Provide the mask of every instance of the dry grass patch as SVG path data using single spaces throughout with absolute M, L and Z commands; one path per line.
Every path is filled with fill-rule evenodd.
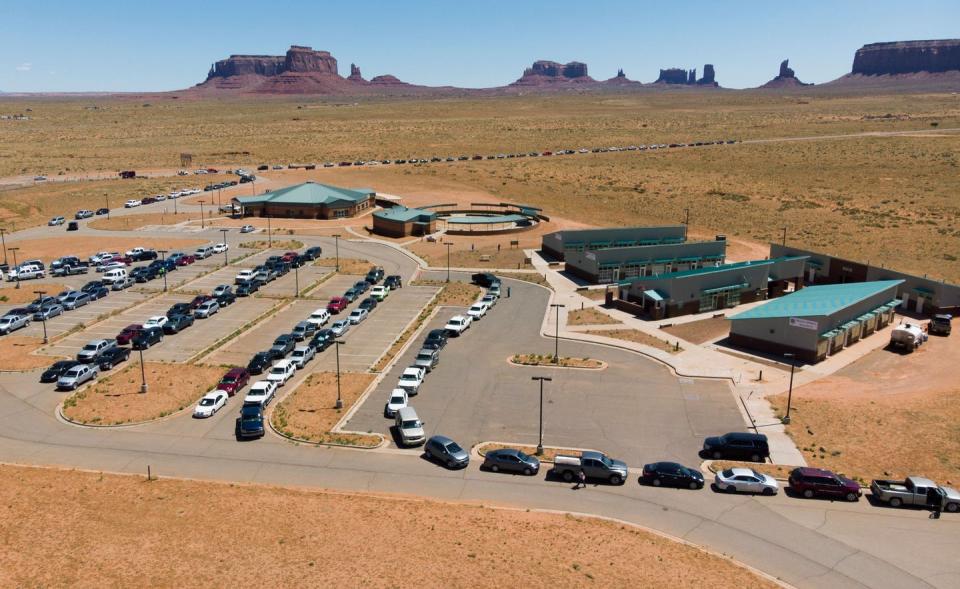
M 542 355 L 536 354 L 515 354 L 510 359 L 511 363 L 528 366 L 595 369 L 603 368 L 605 364 L 599 360 L 588 358 L 559 357 L 559 363 L 556 357 L 551 354 Z
M 65 255 L 76 255 L 83 259 L 100 251 L 118 251 L 123 252 L 137 246 L 174 251 L 178 249 L 188 251 L 199 245 L 210 243 L 205 239 L 196 239 L 174 238 L 98 236 L 68 235 L 58 237 L 18 240 L 12 244 L 8 238 L 7 245 L 19 247 L 18 258 L 23 259 L 39 258 L 48 263 L 52 260 Z
M 584 309 L 569 311 L 567 318 L 567 325 L 586 325 L 609 324 L 619 324 L 620 322 L 609 315 L 595 308 Z
M 265 249 L 270 248 L 280 250 L 296 250 L 303 247 L 304 243 L 298 240 L 293 239 L 287 240 L 281 240 L 275 239 L 269 240 L 265 239 L 263 240 L 255 240 L 240 243 L 238 247 L 250 249 Z
M 50 296 L 54 296 L 67 288 L 65 284 L 55 283 L 36 282 L 32 281 L 22 281 L 19 290 L 14 286 L 6 286 L 0 289 L 0 302 L 14 304 L 20 304 L 32 302 L 37 296 L 34 291 L 44 291 Z M 3 283 L 5 284 L 16 284 L 15 283 Z
M 487 453 L 495 450 L 507 448 L 519 450 L 531 456 L 536 456 L 536 446 L 531 445 L 506 444 L 494 442 L 480 444 L 477 448 L 477 452 L 484 457 Z M 581 455 L 582 450 L 548 446 L 545 445 L 543 455 L 537 456 L 542 462 L 553 463 L 558 454 L 577 456 Z
M 313 442 L 367 446 L 372 447 L 378 445 L 381 440 L 380 436 L 337 433 L 330 431 L 359 398 L 374 379 L 376 375 L 368 373 L 341 372 L 340 386 L 343 408 L 338 410 L 335 406 L 337 395 L 337 380 L 336 373 L 328 372 L 311 373 L 311 375 L 275 408 L 271 416 L 271 423 L 281 433 L 299 439 Z
M 636 586 L 639 578 L 650 588 L 746 587 L 771 588 L 776 585 L 725 558 L 622 524 L 587 518 L 423 500 L 328 492 L 309 489 L 165 479 L 148 482 L 142 477 L 0 465 L 0 498 L 6 514 L 0 521 L 5 550 L 0 553 L 0 585 L 11 587 L 108 586 L 212 587 L 258 585 L 293 587 L 391 587 L 395 586 L 458 587 L 515 585 L 519 587 Z M 223 554 L 223 539 L 236 536 L 237 521 L 257 532 L 257 549 L 244 553 L 244 567 Z M 431 558 L 410 567 L 410 554 L 431 554 Z M 149 550 L 131 550 L 132 545 L 149 546 Z
M 174 213 L 170 202 L 171 210 L 158 213 L 148 213 L 125 215 L 115 215 L 108 219 L 104 217 L 97 218 L 88 224 L 90 228 L 99 230 L 132 231 L 148 225 L 173 225 L 200 219 L 200 213 Z
M 521 268 L 525 265 L 526 255 L 522 249 L 502 247 L 498 250 L 496 246 L 487 246 L 474 249 L 455 249 L 450 252 L 449 262 L 451 267 L 458 268 Z M 431 267 L 446 267 L 448 262 L 446 248 L 442 243 L 436 242 L 432 243 L 423 241 L 408 245 L 408 249 L 428 262 Z M 449 240 L 453 242 L 469 240 L 469 237 L 459 236 L 449 236 Z
M 9 335 L 0 338 L 0 356 L 3 360 L 1 369 L 10 371 L 29 370 L 48 367 L 55 361 L 64 358 L 51 356 L 33 354 L 42 344 L 42 338 Z
M 634 329 L 612 329 L 608 330 L 591 330 L 583 332 L 584 333 L 617 339 L 641 344 L 672 353 L 679 353 L 684 348 L 675 346 L 673 343 L 660 339 L 640 330 Z
M 677 324 L 662 328 L 662 331 L 670 334 L 695 344 L 701 344 L 727 336 L 730 329 L 730 321 L 725 317 L 718 317 Z
M 94 384 L 68 397 L 64 403 L 63 413 L 67 418 L 80 423 L 99 425 L 112 425 L 142 422 L 164 417 L 189 406 L 215 387 L 223 373 L 223 367 L 145 362 L 148 393 L 140 395 L 141 378 L 139 362 L 130 361 L 118 371 L 109 373 Z
M 365 259 L 347 258 L 339 258 L 339 273 L 351 275 L 366 275 L 370 270 L 373 265 L 371 262 Z M 313 264 L 317 266 L 336 268 L 337 264 L 337 258 L 333 257 L 325 257 L 316 259 Z
M 455 281 L 447 282 L 440 280 L 417 280 L 409 283 L 414 286 L 436 286 L 442 288 L 436 300 L 436 305 L 466 307 L 471 305 L 477 301 L 482 295 L 483 289 L 477 285 L 460 281 Z
M 607 289 L 578 289 L 577 294 L 581 296 L 590 300 L 599 301 L 605 300 Z
M 788 479 L 790 472 L 798 466 L 790 465 L 781 465 L 765 463 L 760 463 L 720 460 L 710 461 L 708 465 L 710 472 L 715 473 L 730 468 L 748 468 L 773 477 L 782 480 Z
M 519 280 L 536 284 L 552 289 L 545 276 L 537 272 L 520 272 L 516 273 L 504 274 L 503 277 Z

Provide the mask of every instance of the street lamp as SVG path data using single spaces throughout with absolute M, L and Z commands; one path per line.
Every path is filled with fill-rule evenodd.
M 9 251 L 13 252 L 14 262 L 14 268 L 18 267 L 17 261 L 17 257 L 16 253 L 21 248 L 17 247 L 10 247 Z M 20 280 L 20 273 L 18 269 L 16 280 L 16 284 L 15 289 L 21 289 Z
M 272 247 L 272 243 L 271 222 L 269 212 L 267 212 L 268 232 L 268 247 Z
M 790 424 L 790 416 L 792 397 L 792 390 L 794 377 L 795 363 L 794 361 L 795 355 L 794 353 L 785 353 L 784 356 L 791 359 L 791 367 L 788 394 L 788 402 L 786 414 L 781 420 L 783 424 Z
M 205 202 L 204 200 L 199 200 L 199 202 L 201 210 L 201 229 L 205 228 L 204 227 L 204 213 L 203 206 Z
M 48 338 L 46 324 L 46 314 L 43 309 L 42 303 L 39 309 L 43 326 L 43 344 L 48 344 Z M 40 300 L 48 292 L 46 291 L 38 290 L 33 292 L 38 296 Z
M 222 208 L 221 192 L 221 188 L 217 190 L 218 202 L 218 207 L 221 208 Z
M 539 431 L 539 439 L 536 451 L 537 456 L 543 455 L 543 385 L 544 381 L 551 382 L 552 378 L 548 377 L 536 376 L 531 379 L 540 382 L 540 408 Z
M 339 359 L 339 348 L 341 345 L 345 345 L 345 342 L 339 339 L 333 341 L 336 347 L 336 353 L 337 397 L 335 408 L 338 409 L 342 409 L 343 405 L 341 394 L 340 360 Z
M 339 256 L 339 242 L 340 234 L 334 234 L 333 236 L 335 240 L 335 257 L 336 255 L 335 271 L 338 272 L 340 271 Z
M 558 366 L 559 364 L 558 344 L 559 340 L 559 317 L 560 309 L 565 307 L 567 305 L 561 304 L 551 304 L 550 306 L 556 309 L 556 318 L 555 341 L 555 362 Z
M 787 227 L 783 227 L 782 229 L 783 233 L 782 241 L 782 245 L 785 246 L 787 234 Z
M 299 298 L 299 283 L 298 270 L 299 266 L 294 266 L 295 276 L 295 298 Z
M 446 282 L 449 283 L 450 281 L 450 256 L 451 248 L 454 244 L 451 242 L 446 242 L 444 244 L 447 248 L 447 275 Z
M 228 260 L 227 243 L 226 236 L 229 229 L 220 229 L 223 235 L 224 255 L 224 265 L 227 266 L 228 264 Z
M 107 219 L 111 218 L 110 217 L 109 199 L 107 193 L 104 193 L 105 200 L 105 204 Z
M 161 271 L 163 275 L 164 281 L 164 292 L 167 292 L 167 268 L 165 262 L 165 256 L 168 250 L 158 250 L 158 252 L 162 257 L 162 261 L 163 265 L 161 267 Z
M 147 393 L 148 388 L 147 383 L 145 377 L 145 371 L 143 353 L 142 347 L 139 351 L 141 368 L 141 372 L 142 382 L 140 390 L 140 393 L 143 394 Z
M 7 250 L 6 250 L 4 234 L 6 229 L 0 228 L 0 247 L 2 247 L 4 251 L 4 265 L 8 265 L 7 254 Z

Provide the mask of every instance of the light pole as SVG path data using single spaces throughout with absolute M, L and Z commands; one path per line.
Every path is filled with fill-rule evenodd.
M 21 248 L 17 247 L 10 247 L 9 251 L 13 252 L 14 262 L 14 268 L 16 268 L 18 264 L 17 263 L 17 257 L 16 253 Z M 21 289 L 20 280 L 20 273 L 18 269 L 17 273 L 16 284 L 15 289 Z
M 173 198 L 174 202 L 175 210 L 175 215 L 178 215 L 178 198 Z
M 787 227 L 783 227 L 782 229 L 783 233 L 782 241 L 782 245 L 785 246 L 786 240 L 787 231 Z
M 272 245 L 271 221 L 270 219 L 269 212 L 267 212 L 268 232 L 268 248 L 273 246 Z
M 337 397 L 335 408 L 338 409 L 342 409 L 343 405 L 341 394 L 340 369 L 339 350 L 340 345 L 345 345 L 345 342 L 337 338 L 334 342 L 336 349 L 336 353 Z
M 220 229 L 223 235 L 224 255 L 224 265 L 227 266 L 228 264 L 228 260 L 227 243 L 226 236 L 229 229 Z
M 338 272 L 340 271 L 339 258 L 339 242 L 340 234 L 334 234 L 333 236 L 335 240 L 335 260 L 336 258 L 335 267 L 335 271 Z
M 555 341 L 555 363 L 559 366 L 559 357 L 558 353 L 559 339 L 559 317 L 560 309 L 565 307 L 567 305 L 561 304 L 551 304 L 550 306 L 556 309 L 556 318 Z
M 46 324 L 46 314 L 43 309 L 42 303 L 39 309 L 43 326 L 43 344 L 48 344 L 48 338 Z M 48 292 L 46 291 L 38 290 L 33 292 L 41 299 Z
M 204 227 L 204 213 L 203 206 L 205 202 L 204 200 L 199 200 L 199 202 L 201 210 L 201 229 L 205 228 Z
M 167 292 L 167 270 L 165 262 L 165 256 L 168 250 L 158 250 L 158 253 L 161 255 L 163 264 L 161 267 L 161 271 L 163 275 L 164 281 L 164 292 Z
M 0 227 L 0 247 L 2 247 L 4 251 L 4 265 L 8 265 L 7 254 L 7 250 L 5 244 L 5 240 L 4 235 L 6 230 Z
M 450 257 L 451 247 L 454 245 L 450 242 L 445 242 L 445 246 L 447 247 L 447 275 L 446 282 L 449 283 L 450 281 Z
M 143 355 L 143 350 L 142 347 L 139 351 L 141 368 L 141 372 L 142 382 L 140 390 L 140 393 L 143 394 L 147 393 L 148 388 L 147 383 L 145 377 L 145 371 Z
M 299 298 L 299 283 L 298 270 L 299 266 L 294 266 L 295 276 L 295 298 Z
M 217 203 L 219 208 L 222 208 L 221 191 L 221 189 L 218 189 L 217 193 L 218 199 L 218 203 Z
M 108 194 L 104 192 L 105 204 L 107 219 L 111 218 L 110 217 L 110 213 L 109 202 Z
M 793 353 L 785 353 L 784 356 L 791 359 L 791 367 L 788 394 L 788 402 L 786 414 L 781 420 L 783 424 L 790 424 L 790 416 L 792 397 L 792 390 L 794 377 L 795 361 L 794 362 L 795 354 Z
M 544 381 L 551 382 L 552 378 L 548 377 L 536 376 L 531 379 L 540 382 L 540 397 L 539 430 L 539 439 L 536 451 L 537 456 L 543 455 L 543 385 Z

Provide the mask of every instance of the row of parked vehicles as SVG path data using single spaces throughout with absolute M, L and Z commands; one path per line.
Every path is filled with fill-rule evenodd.
M 129 199 L 124 203 L 124 208 L 135 208 L 143 205 L 147 205 L 168 200 L 172 200 L 201 193 L 201 190 L 197 188 L 185 189 L 172 191 L 168 194 L 158 194 L 144 197 L 139 199 L 135 198 Z
M 360 323 L 388 296 L 391 289 L 384 280 L 382 297 L 367 296 L 345 319 L 336 320 L 329 328 L 324 328 L 334 315 L 346 311 L 345 306 L 331 311 L 328 307 L 316 309 L 310 316 L 294 325 L 291 332 L 279 335 L 268 350 L 255 354 L 245 369 L 233 369 L 247 379 L 252 375 L 267 373 L 265 379 L 254 382 L 245 398 L 236 422 L 236 434 L 239 439 L 255 438 L 263 436 L 265 432 L 264 409 L 273 399 L 277 390 L 292 378 L 296 371 L 302 369 L 320 353 L 328 348 L 352 326 Z M 367 273 L 362 288 L 359 282 L 350 290 L 377 288 L 377 283 L 384 278 L 383 268 L 374 267 Z M 197 407 L 197 411 L 204 411 L 203 403 L 216 405 L 218 398 L 226 402 L 224 397 L 215 390 L 206 396 Z M 399 277 L 389 277 L 391 283 L 399 283 Z M 312 256 L 321 252 L 317 251 L 308 254 Z M 205 416 L 194 412 L 197 417 Z
M 321 247 L 309 247 L 302 253 L 295 251 L 288 251 L 281 255 L 276 255 L 268 257 L 263 264 L 257 266 L 252 269 L 243 269 L 234 277 L 234 283 L 237 287 L 237 295 L 243 297 L 250 296 L 256 292 L 263 286 L 285 275 L 292 269 L 301 267 L 317 258 L 322 252 Z

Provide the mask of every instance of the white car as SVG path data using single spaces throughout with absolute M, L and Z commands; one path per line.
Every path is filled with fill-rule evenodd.
M 131 208 L 138 207 L 142 205 L 142 201 L 137 199 L 129 199 L 124 203 L 124 207 L 127 208 Z
M 501 295 L 501 287 L 499 283 L 498 283 L 489 287 L 487 292 L 499 298 Z
M 197 418 L 205 418 L 213 416 L 215 413 L 225 406 L 229 395 L 225 391 L 219 390 L 214 390 L 203 397 L 198 403 L 194 411 L 193 416 Z
M 477 302 L 468 309 L 467 314 L 472 320 L 478 320 L 482 318 L 486 313 L 489 307 L 485 303 Z
M 495 306 L 499 298 L 498 296 L 488 293 L 482 297 L 481 302 L 487 304 L 488 310 Z
M 251 225 L 245 225 L 240 228 L 240 233 L 246 234 L 247 233 L 251 233 L 255 231 L 255 227 Z
M 392 418 L 400 409 L 408 406 L 409 397 L 406 391 L 401 388 L 395 388 L 391 393 L 384 410 L 385 415 Z
M 307 363 L 315 357 L 315 348 L 308 346 L 299 346 L 294 349 L 289 360 L 294 363 L 297 369 L 303 369 Z
M 239 284 L 251 281 L 255 278 L 257 273 L 253 270 L 247 269 L 245 270 L 241 270 L 235 277 L 235 283 Z
M 97 265 L 104 262 L 112 260 L 113 254 L 110 252 L 99 252 L 95 254 L 88 257 L 88 261 L 90 264 Z
M 352 325 L 356 325 L 366 319 L 369 313 L 367 309 L 363 308 L 354 309 L 349 315 L 348 319 Z
M 170 320 L 165 316 L 161 315 L 162 316 L 153 316 L 148 319 L 143 325 L 144 329 L 155 327 L 162 329 Z
M 307 321 L 314 324 L 319 327 L 325 325 L 329 320 L 331 316 L 328 310 L 324 308 L 315 310 L 308 318 Z
M 283 386 L 291 378 L 292 378 L 296 370 L 296 364 L 291 360 L 285 359 L 279 361 L 270 368 L 266 379 L 277 386 Z
M 99 273 L 104 273 L 115 269 L 124 268 L 127 266 L 123 262 L 117 261 L 108 261 L 96 266 L 95 271 Z
M 244 404 L 253 403 L 265 407 L 273 400 L 277 387 L 276 383 L 264 380 L 254 382 L 244 399 Z
M 418 393 L 419 388 L 422 383 L 425 376 L 425 369 L 421 367 L 413 366 L 405 368 L 398 381 L 398 387 L 406 391 L 410 395 L 414 395 Z
M 142 247 L 135 247 L 131 249 L 126 251 L 125 254 L 128 257 L 135 258 L 140 255 L 144 253 L 146 249 Z
M 345 319 L 336 321 L 332 324 L 330 329 L 336 337 L 340 337 L 345 334 L 346 334 L 349 329 L 351 324 L 349 319 Z
M 389 295 L 390 288 L 384 285 L 377 285 L 372 288 L 369 295 L 381 302 Z
M 444 327 L 444 329 L 452 335 L 458 336 L 465 332 L 470 326 L 472 322 L 472 317 L 468 315 L 456 315 L 450 319 Z
M 222 243 L 215 243 L 212 247 L 214 253 L 223 253 L 229 250 L 229 245 L 225 243 L 221 242 Z
M 733 492 L 756 493 L 767 495 L 776 495 L 779 489 L 778 481 L 771 476 L 761 473 L 749 468 L 733 468 L 720 471 L 716 473 L 714 485 L 720 491 Z

